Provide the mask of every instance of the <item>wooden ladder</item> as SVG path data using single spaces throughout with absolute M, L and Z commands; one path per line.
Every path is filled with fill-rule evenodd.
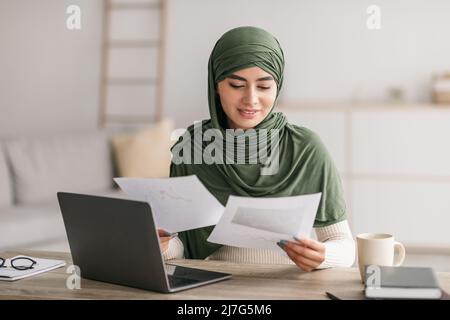
M 128 1 L 122 0 L 103 0 L 103 21 L 102 40 L 101 71 L 98 124 L 100 128 L 104 128 L 110 125 L 125 125 L 130 126 L 150 124 L 161 120 L 163 116 L 163 94 L 166 27 L 166 0 L 151 1 L 135 0 Z M 116 22 L 111 17 L 114 12 L 125 11 L 127 15 L 132 14 L 138 14 L 145 10 L 158 10 L 159 14 L 159 23 L 153 23 L 157 29 L 158 39 L 111 39 L 111 31 L 118 19 L 116 15 Z M 155 69 L 156 76 L 137 76 L 114 77 L 110 76 L 110 71 L 111 67 L 110 63 L 111 51 L 124 49 L 147 50 L 152 48 L 156 49 L 156 60 L 153 65 Z M 124 110 L 119 113 L 111 113 L 110 106 L 112 102 L 108 97 L 110 91 L 115 87 L 121 86 L 122 90 L 129 89 L 137 86 L 146 87 L 151 91 L 154 86 L 154 103 L 148 103 L 148 110 L 145 114 L 127 113 L 128 106 L 123 107 Z

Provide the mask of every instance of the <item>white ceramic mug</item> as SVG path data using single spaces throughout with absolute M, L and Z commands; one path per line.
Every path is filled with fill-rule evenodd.
M 358 264 L 362 282 L 364 282 L 364 278 L 365 266 L 369 265 L 388 266 L 400 266 L 403 262 L 405 258 L 405 247 L 399 242 L 395 241 L 393 236 L 389 234 L 377 233 L 365 233 L 357 235 Z

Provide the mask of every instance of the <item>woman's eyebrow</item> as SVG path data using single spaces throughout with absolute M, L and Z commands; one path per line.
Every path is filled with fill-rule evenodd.
M 244 78 L 234 74 L 231 74 L 231 75 L 227 77 L 230 78 L 238 80 L 247 82 L 248 81 Z M 267 76 L 265 77 L 264 77 L 256 79 L 256 81 L 263 81 L 274 80 L 272 76 Z

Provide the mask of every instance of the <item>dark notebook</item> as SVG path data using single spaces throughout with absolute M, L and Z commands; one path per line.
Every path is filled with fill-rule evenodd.
M 441 299 L 442 293 L 435 274 L 432 268 L 420 267 L 392 267 L 380 266 L 379 271 L 367 273 L 365 288 L 365 294 L 367 298 L 396 299 Z M 376 280 L 379 274 L 379 281 Z

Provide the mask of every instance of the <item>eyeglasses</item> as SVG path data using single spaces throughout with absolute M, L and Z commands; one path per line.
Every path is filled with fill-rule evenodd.
M 36 261 L 30 258 L 26 257 L 17 257 L 15 258 L 10 260 L 11 267 L 17 270 L 26 270 L 33 269 L 34 267 L 37 263 Z M 0 257 L 0 268 L 6 268 L 9 266 L 5 266 L 6 259 Z

